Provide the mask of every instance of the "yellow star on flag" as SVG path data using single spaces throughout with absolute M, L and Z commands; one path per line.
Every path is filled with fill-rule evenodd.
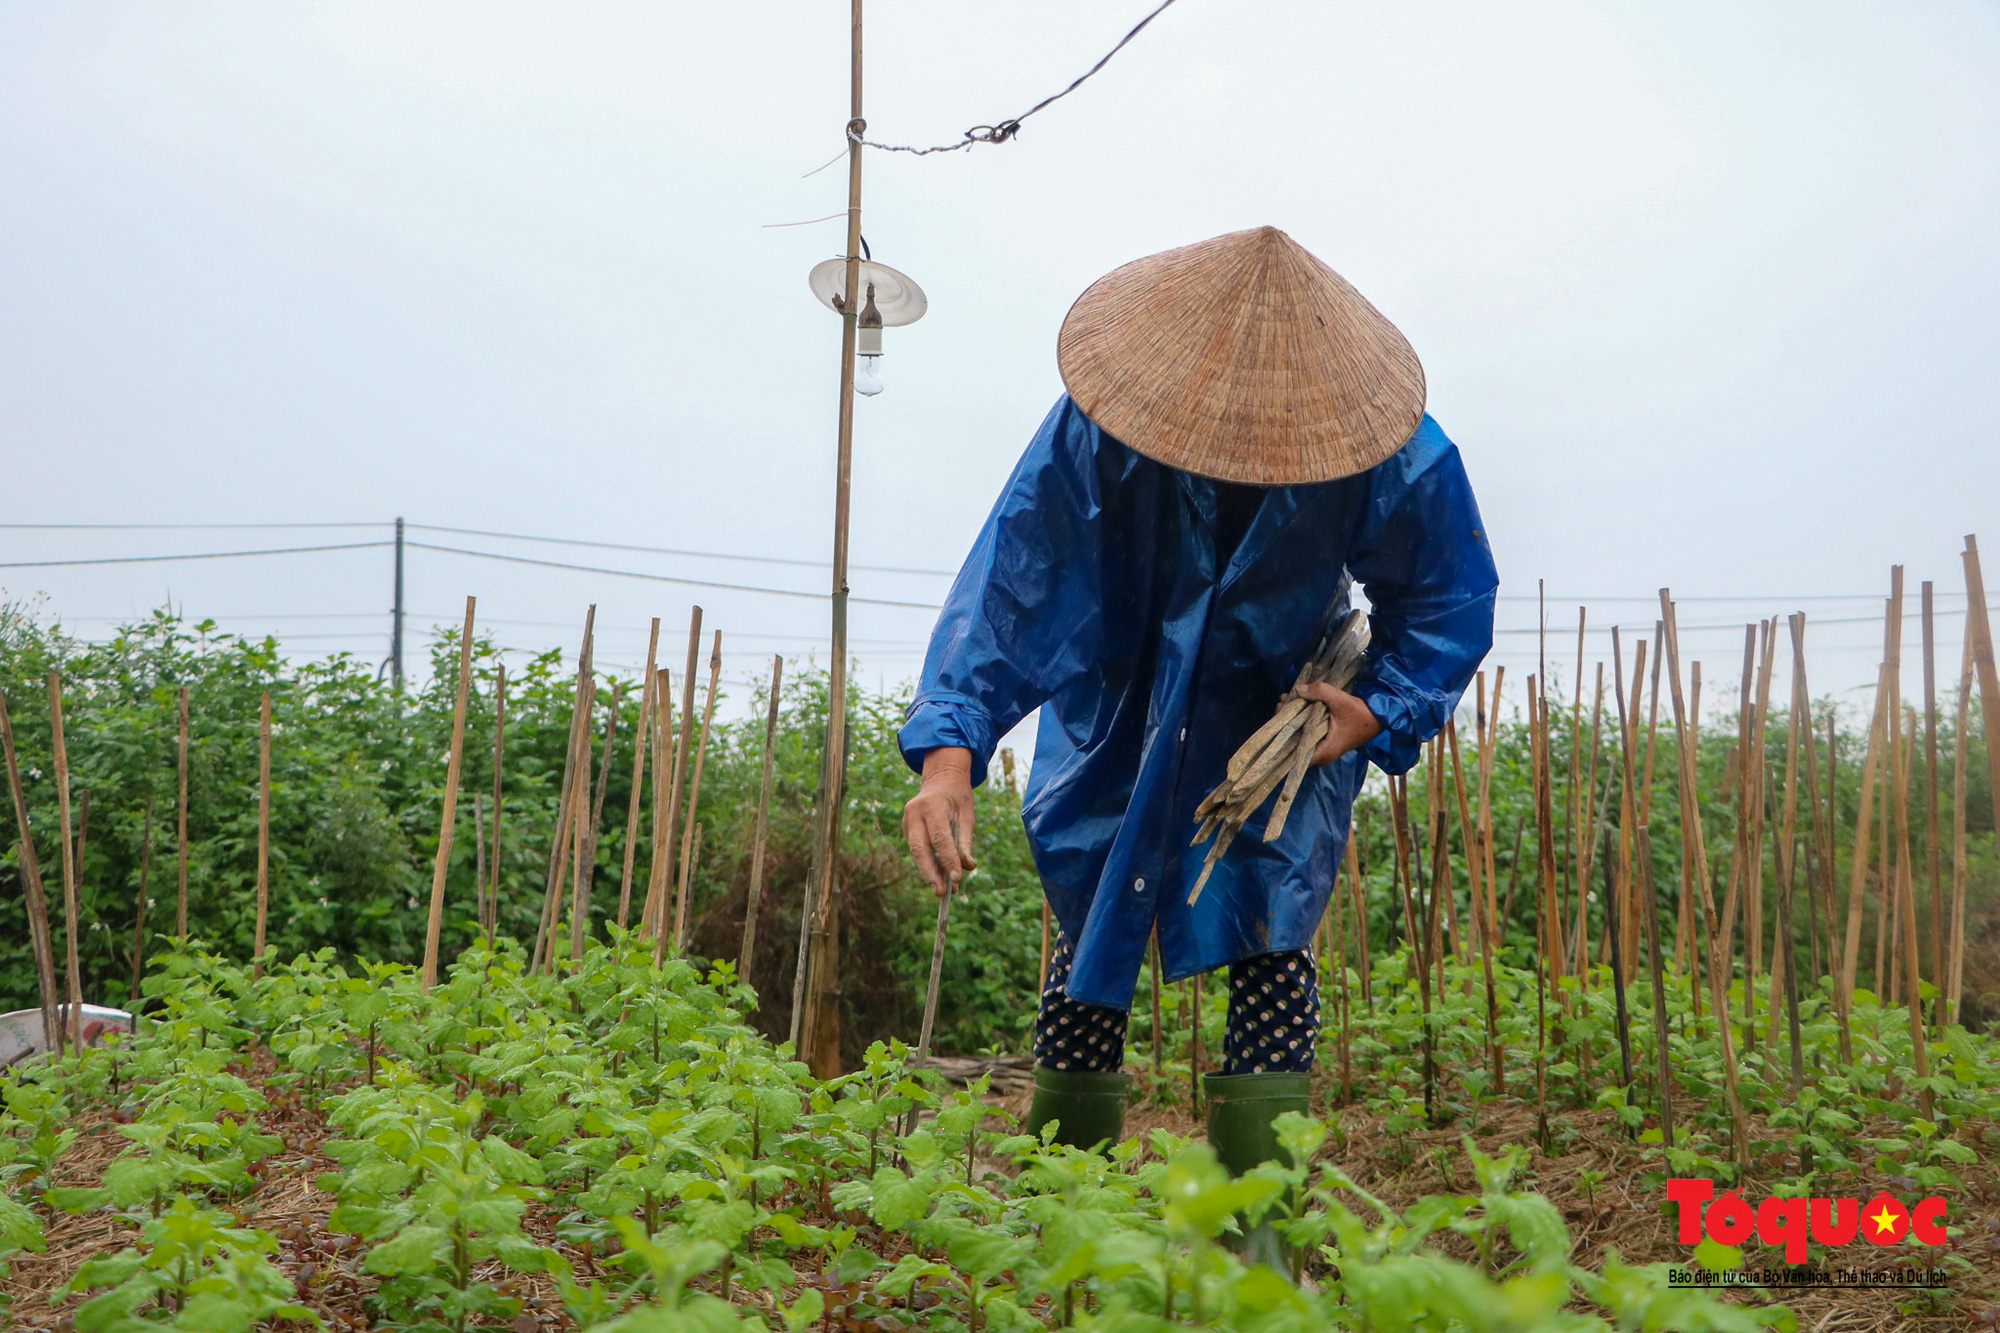
M 1885 1203 L 1877 1214 L 1869 1216 L 1868 1220 L 1874 1223 L 1879 1234 L 1885 1234 L 1892 1233 L 1895 1229 L 1896 1215 L 1888 1209 Z

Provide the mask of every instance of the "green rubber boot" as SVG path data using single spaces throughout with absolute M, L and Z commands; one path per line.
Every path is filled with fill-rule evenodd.
M 1056 1070 L 1037 1065 L 1034 1072 L 1034 1094 L 1026 1131 L 1037 1136 L 1049 1121 L 1059 1122 L 1053 1142 L 1090 1150 L 1122 1142 L 1125 1110 L 1129 1100 L 1129 1074 Z
M 1278 1140 L 1273 1121 L 1285 1111 L 1309 1112 L 1310 1075 L 1303 1073 L 1269 1073 L 1241 1075 L 1204 1075 L 1207 1104 L 1207 1138 L 1220 1163 L 1235 1177 L 1264 1162 L 1290 1163 Z M 1222 1242 L 1249 1264 L 1263 1264 L 1297 1281 L 1296 1257 L 1291 1246 L 1280 1237 L 1269 1222 L 1261 1222 L 1239 1235 L 1225 1236 Z

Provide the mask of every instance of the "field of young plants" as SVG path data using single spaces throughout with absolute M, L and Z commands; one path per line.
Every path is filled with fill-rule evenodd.
M 17 1008 L 40 1003 L 39 970 L 63 999 L 72 955 L 84 1000 L 141 1009 L 137 1033 L 17 1064 L 0 1077 L 0 1290 L 13 1328 L 569 1328 L 998 1329 L 1894 1329 L 2000 1319 L 2000 1073 L 1993 796 L 1972 654 L 1916 708 L 1857 718 L 1815 701 L 1779 622 L 1750 628 L 1734 711 L 1704 710 L 1691 664 L 1628 642 L 1594 692 L 1532 680 L 1519 710 L 1485 677 L 1457 723 L 1406 779 L 1371 784 L 1318 950 L 1325 1008 L 1312 1110 L 1284 1132 L 1293 1161 L 1231 1180 L 1201 1141 L 1197 1083 L 1221 1049 L 1227 986 L 1143 978 L 1127 1047 L 1136 1085 L 1126 1143 L 1100 1158 L 1021 1136 L 1019 1078 L 1043 945 L 1040 896 L 1006 780 L 980 792 L 979 871 L 953 903 L 936 1067 L 911 1067 L 930 959 L 933 903 L 902 855 L 897 817 L 914 784 L 892 743 L 901 701 L 855 693 L 844 851 L 838 1078 L 816 1077 L 788 1046 L 826 681 L 791 669 L 774 716 L 683 728 L 701 775 L 679 798 L 686 945 L 657 957 L 639 916 L 651 869 L 675 744 L 635 683 L 565 679 L 553 652 L 504 684 L 490 644 L 472 652 L 455 836 L 443 864 L 442 970 L 427 989 L 421 964 L 454 721 L 458 644 L 442 642 L 430 686 L 403 697 L 349 659 L 313 664 L 164 617 L 93 647 L 11 612 L 0 616 L 0 673 L 28 831 L 0 868 L 0 988 Z M 1682 1242 L 1667 1180 L 1698 1177 L 1747 1199 L 1947 1200 L 1945 1244 L 1813 1241 L 1812 1266 L 1869 1274 L 1866 1286 L 1798 1287 L 1780 1235 L 1752 1227 L 1739 1244 Z M 1265 1215 L 1305 1254 L 1303 1282 L 1243 1266 L 1219 1241 Z M 741 957 L 768 735 L 776 735 L 754 951 Z M 50 959 L 37 963 L 30 880 L 50 879 Z M 67 845 L 56 778 L 57 698 L 71 803 Z

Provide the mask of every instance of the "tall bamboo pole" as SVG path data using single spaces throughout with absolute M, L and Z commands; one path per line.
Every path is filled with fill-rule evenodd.
M 10 716 L 4 696 L 0 694 L 0 746 L 4 746 L 4 758 L 18 833 L 17 858 L 24 890 L 31 945 L 34 954 L 45 1042 L 60 1055 L 64 1044 L 63 1024 L 58 1019 L 58 975 L 54 959 L 52 932 L 42 877 L 34 846 L 24 788 L 21 780 Z
M 1903 567 L 1899 565 L 1891 568 L 1891 592 L 1887 626 L 1888 634 L 1887 662 L 1890 674 L 1886 706 L 1889 750 L 1883 818 L 1886 824 L 1893 816 L 1897 822 L 1894 842 L 1885 838 L 1883 891 L 1884 927 L 1901 921 L 1899 899 L 1908 858 L 1907 821 L 1907 761 L 1900 676 L 1904 601 Z M 1878 969 L 1876 988 L 1884 1007 L 1893 1001 L 1893 987 L 1885 985 L 1885 975 Z M 1879 952 L 1884 932 L 1877 931 Z
M 720 631 L 714 633 L 709 675 L 698 742 L 693 752 L 693 766 L 688 799 L 687 826 L 693 828 L 696 822 L 706 753 L 717 699 L 722 658 L 720 646 Z M 675 940 L 677 948 L 686 948 L 687 915 L 694 867 L 692 850 L 682 860 L 675 915 Z
M 1368 940 L 1366 901 L 1366 891 L 1360 866 L 1352 824 L 1345 852 L 1350 894 L 1353 900 L 1356 920 L 1356 958 L 1364 1003 L 1372 1014 L 1372 971 Z
M 1728 963 L 1720 953 L 1721 928 L 1711 896 L 1706 840 L 1701 834 L 1697 759 L 1692 732 L 1686 727 L 1686 711 L 1682 697 L 1675 609 L 1668 589 L 1662 589 L 1660 595 L 1681 765 L 1680 796 L 1684 826 L 1692 830 L 1691 843 L 1695 859 L 1694 879 L 1708 925 L 1710 958 L 1709 981 L 1715 1011 L 1725 1077 L 1725 1097 L 1731 1117 L 1732 1141 L 1738 1169 L 1747 1172 L 1749 1167 L 1747 1122 L 1739 1094 L 1737 1067 L 1725 989 Z
M 623 681 L 614 680 L 594 794 L 587 822 L 579 841 L 578 853 L 578 872 L 575 877 L 572 910 L 572 962 L 581 962 L 590 932 L 591 903 L 596 866 L 596 854 L 622 702 Z
M 587 610 L 572 697 L 572 711 L 565 753 L 565 764 L 558 792 L 558 808 L 551 829 L 551 845 L 543 898 L 538 911 L 536 933 L 531 954 L 530 972 L 539 972 L 544 961 L 558 893 L 565 871 L 569 837 L 574 824 L 573 805 L 580 734 L 588 730 L 585 715 L 586 684 L 593 647 L 595 604 L 591 604 Z
M 486 898 L 487 916 L 483 923 L 490 947 L 497 935 L 500 911 L 500 889 L 502 878 L 503 767 L 507 693 L 506 668 L 503 660 L 497 664 L 495 688 L 495 721 L 493 751 L 493 780 L 490 876 Z
M 1453 786 L 1457 804 L 1461 841 L 1466 847 L 1474 928 L 1479 942 L 1485 987 L 1488 1051 L 1496 1091 L 1504 1087 L 1504 1068 L 1498 1033 L 1498 1010 L 1493 967 L 1493 942 L 1491 926 L 1486 917 L 1487 898 L 1482 885 L 1483 860 L 1478 853 L 1476 837 L 1471 835 L 1472 824 L 1461 764 L 1454 719 L 1447 721 L 1445 734 L 1450 748 Z
M 635 735 L 621 878 L 617 925 L 621 931 L 627 928 L 642 806 L 642 797 L 647 750 L 652 743 L 656 688 L 657 652 L 661 621 L 656 617 L 652 618 L 642 686 L 640 716 Z M 656 771 L 655 780 L 656 786 L 660 779 Z
M 2000 828 L 2000 667 L 1996 667 L 1995 650 L 1976 538 L 1967 534 L 1962 559 L 1965 569 L 1968 594 L 1968 634 L 1972 643 L 1974 662 L 1979 682 L 1984 735 L 1989 766 L 1989 784 L 1996 828 Z
M 1591 793 L 1584 791 L 1580 784 L 1583 774 L 1582 755 L 1581 704 L 1585 649 L 1586 607 L 1579 606 L 1576 667 L 1572 680 L 1571 752 L 1567 780 L 1561 898 L 1558 906 L 1566 912 L 1569 892 L 1574 886 L 1580 903 L 1587 900 L 1587 884 L 1578 879 L 1585 859 L 1583 848 L 1585 838 L 1584 824 L 1588 815 Z M 1579 940 L 1575 944 L 1580 985 L 1588 985 L 1583 963 L 1587 960 L 1587 945 Z M 1561 954 L 1563 966 L 1568 967 L 1570 955 L 1566 948 Z M 1544 678 L 1544 699 L 1546 703 L 1548 681 Z M 1587 940 L 1587 930 L 1575 932 Z
M 678 741 L 673 766 L 672 779 L 667 797 L 669 804 L 664 844 L 656 847 L 647 905 L 648 927 L 654 935 L 656 965 L 664 960 L 667 945 L 668 909 L 677 844 L 680 798 L 688 773 L 693 746 L 694 705 L 699 663 L 702 609 L 698 605 L 691 610 L 687 657 L 683 677 Z
M 828 712 L 809 885 L 812 942 L 802 1058 L 822 1077 L 838 1074 L 841 1065 L 839 991 L 839 854 L 847 768 L 848 553 L 854 407 L 854 372 L 860 285 L 863 103 L 862 0 L 850 0 L 850 96 L 847 229 L 839 393 L 834 532 L 831 578 L 831 639 Z
M 1747 758 L 1750 829 L 1746 903 L 1747 908 L 1745 1013 L 1746 1032 L 1755 1031 L 1755 980 L 1764 973 L 1763 847 L 1768 808 L 1766 746 L 1770 708 L 1769 703 L 1775 654 L 1776 618 L 1760 621 L 1757 691 L 1751 730 L 1751 747 Z
M 1934 1115 L 1933 1094 L 1927 1083 L 1930 1076 L 1922 1005 L 1913 878 L 1910 864 L 1908 830 L 1908 784 L 1906 771 L 1896 785 L 1895 813 L 1897 826 L 1898 858 L 1901 866 L 1899 900 L 1908 1016 L 1916 1075 L 1919 1081 L 1918 1104 L 1920 1116 L 1928 1120 Z
M 176 923 L 176 936 L 184 938 L 188 935 L 188 890 L 190 845 L 188 831 L 189 787 L 189 688 L 183 684 L 178 691 L 177 708 L 178 719 L 177 770 L 178 783 L 177 816 L 178 893 Z
M 482 793 L 475 789 L 473 793 L 475 848 L 475 909 L 476 919 L 481 935 L 486 937 L 489 947 L 491 943 L 488 931 L 487 876 L 487 850 L 485 813 Z
M 1621 809 L 1639 816 L 1634 842 L 1643 892 L 1641 899 L 1645 943 L 1648 952 L 1656 1066 L 1656 1085 L 1663 1146 L 1671 1151 L 1674 1144 L 1671 1059 L 1669 1047 L 1669 1020 L 1664 981 L 1664 960 L 1659 938 L 1658 907 L 1654 888 L 1649 828 L 1640 814 L 1647 803 L 1632 799 L 1631 790 L 1637 778 L 1637 735 L 1639 694 L 1644 679 L 1648 644 L 1643 638 L 1636 646 L 1633 672 L 1632 704 L 1628 714 L 1623 688 L 1622 657 L 1618 631 L 1613 627 L 1614 677 L 1618 684 L 1618 705 L 1623 771 L 1627 797 Z
M 1921 585 L 1925 726 L 1925 829 L 1931 951 L 1931 974 L 1940 996 L 1933 1013 L 1941 1018 L 1943 989 L 1946 978 L 1946 932 L 1942 902 L 1940 824 L 1938 801 L 1938 710 L 1936 690 L 1936 643 L 1933 581 L 1925 580 Z
M 766 734 L 742 939 L 739 951 L 739 977 L 748 982 L 753 964 L 768 842 L 768 818 L 773 789 L 775 765 L 775 749 L 780 709 L 783 662 L 782 656 L 774 656 L 769 691 Z
M 147 916 L 153 822 L 153 797 L 149 791 L 142 819 L 142 843 L 140 877 L 137 895 L 132 956 L 133 960 L 132 980 L 129 1003 L 134 1013 L 138 1011 L 144 967 L 145 924 Z
M 258 832 L 256 871 L 256 910 L 253 946 L 253 980 L 260 978 L 266 945 L 269 899 L 270 820 L 272 800 L 271 756 L 272 740 L 272 700 L 269 691 L 262 693 L 260 709 L 259 791 Z
M 1577 841 L 1578 865 L 1578 909 L 1576 921 L 1574 964 L 1582 990 L 1588 991 L 1590 971 L 1589 944 L 1590 935 L 1588 907 L 1590 896 L 1589 888 L 1598 840 L 1596 832 L 1602 826 L 1603 808 L 1600 804 L 1599 816 L 1580 829 Z M 1597 797 L 1597 774 L 1600 750 L 1604 695 L 1604 663 L 1597 663 L 1592 722 L 1581 809 L 1581 814 L 1588 820 L 1593 799 Z M 1605 794 L 1608 799 L 1611 784 L 1607 783 Z
M 1851 1063 L 1854 1055 L 1847 1034 L 1850 1029 L 1853 996 L 1856 984 L 1872 816 L 1872 805 L 1878 762 L 1885 727 L 1884 716 L 1887 693 L 1887 664 L 1879 669 L 1874 711 L 1860 779 L 1859 809 L 1851 856 L 1851 873 L 1841 945 L 1842 952 L 1835 993 L 1836 1007 L 1842 1022 L 1842 1058 Z
M 1964 646 L 1958 693 L 1954 737 L 1953 808 L 1953 898 L 1946 1010 L 1943 1022 L 1959 1023 L 1965 931 L 1964 926 L 1968 871 L 1966 814 L 1970 708 L 1974 679 L 1974 657 L 1972 636 L 1968 633 Z
M 63 890 L 66 931 L 67 993 L 69 1038 L 74 1048 L 81 1049 L 81 989 L 78 936 L 80 904 L 75 851 L 72 841 L 71 810 L 71 779 L 67 755 L 59 673 L 51 671 L 47 678 L 53 741 L 53 754 L 57 785 L 60 836 L 62 849 Z
M 466 715 L 469 697 L 476 599 L 468 595 L 460 640 L 459 668 L 454 703 L 452 731 L 442 803 L 439 843 L 435 859 L 427 925 L 422 984 L 425 991 L 437 985 L 442 921 L 447 873 L 455 832 L 457 806 L 463 763 Z

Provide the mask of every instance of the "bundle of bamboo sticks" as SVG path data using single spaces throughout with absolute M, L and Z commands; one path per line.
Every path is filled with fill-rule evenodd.
M 1244 825 L 1274 791 L 1280 792 L 1262 837 L 1266 844 L 1279 838 L 1314 754 L 1327 732 L 1330 716 L 1326 704 L 1304 698 L 1301 692 L 1307 684 L 1326 683 L 1341 689 L 1353 681 L 1365 659 L 1369 638 L 1368 618 L 1351 609 L 1300 671 L 1271 718 L 1239 748 L 1226 767 L 1226 778 L 1200 803 L 1195 816 L 1202 821 L 1191 846 L 1215 838 L 1187 901 L 1194 906 L 1213 870 Z

